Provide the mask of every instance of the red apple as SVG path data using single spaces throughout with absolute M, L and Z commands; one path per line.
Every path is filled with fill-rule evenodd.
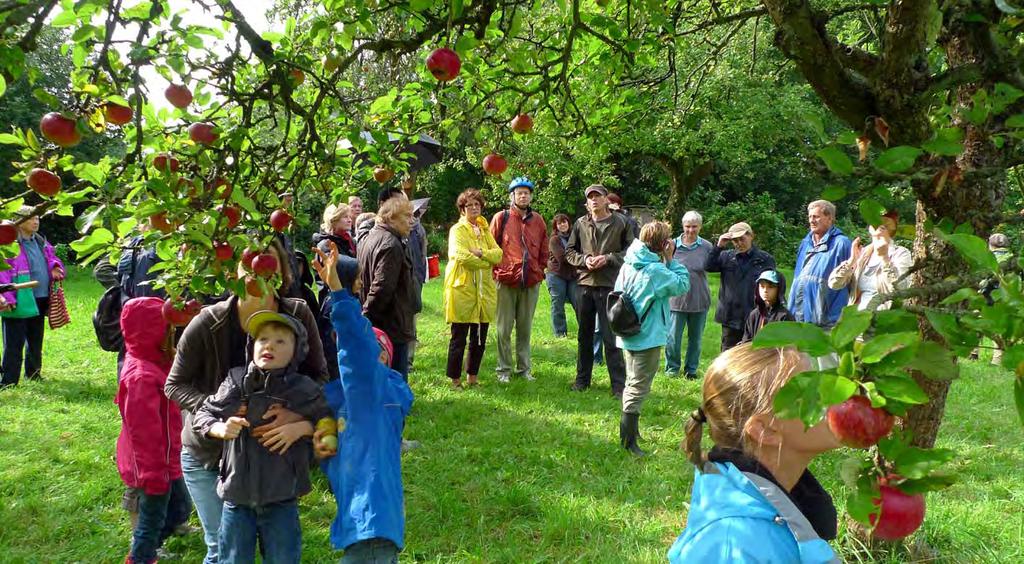
M 186 312 L 192 315 L 197 315 L 201 311 L 202 305 L 197 299 L 187 301 L 184 308 Z
M 216 177 L 208 186 L 208 190 L 216 190 L 216 196 L 225 199 L 229 198 L 232 192 L 233 187 L 229 181 L 223 177 Z
M 255 278 L 247 277 L 245 283 L 246 294 L 256 297 L 264 297 L 263 283 L 259 279 Z
M 883 540 L 899 540 L 909 535 L 918 529 L 924 520 L 925 512 L 925 500 L 922 494 L 909 495 L 891 486 L 880 485 L 880 497 L 874 500 L 875 505 L 879 505 L 879 513 L 872 513 L 869 517 L 870 522 L 874 525 L 872 536 Z
M 42 196 L 53 197 L 60 191 L 62 184 L 60 177 L 52 172 L 44 169 L 34 168 L 30 172 L 27 178 L 27 185 L 34 191 Z
M 260 251 L 252 248 L 246 248 L 242 253 L 241 257 L 241 261 L 243 265 L 247 268 L 251 269 L 253 260 L 260 254 Z
M 376 167 L 373 172 L 373 176 L 376 181 L 380 183 L 384 183 L 390 180 L 394 177 L 394 171 L 389 168 L 385 167 Z
M 232 229 L 240 223 L 241 219 L 241 212 L 237 207 L 228 205 L 223 205 L 218 208 L 227 220 L 227 228 Z
M 14 242 L 17 238 L 17 234 L 18 234 L 16 225 L 10 221 L 0 222 L 0 245 L 7 245 Z
M 230 260 L 233 256 L 233 249 L 230 244 L 221 242 L 223 243 L 216 243 L 214 246 L 216 260 Z
M 170 233 L 176 228 L 173 224 L 167 220 L 166 212 L 160 212 L 149 217 L 152 227 L 164 233 Z
M 164 301 L 162 308 L 162 315 L 165 320 L 175 326 L 182 326 L 187 325 L 198 312 L 196 309 L 193 314 L 193 309 L 188 305 L 168 299 Z
M 304 72 L 298 69 L 291 69 L 288 74 L 288 75 L 293 87 L 297 87 L 303 84 L 305 80 Z
M 207 123 L 194 123 L 188 127 L 188 133 L 191 140 L 198 144 L 205 145 L 209 145 L 213 143 L 218 139 L 219 135 L 214 132 L 214 125 Z
M 450 81 L 457 77 L 461 68 L 461 60 L 456 52 L 448 48 L 440 48 L 433 51 L 426 60 L 426 65 L 428 69 L 435 78 L 440 81 Z
M 155 156 L 153 160 L 153 165 L 158 171 L 166 173 L 175 173 L 180 169 L 180 161 L 171 155 L 166 153 L 162 153 Z
M 829 427 L 838 440 L 845 445 L 855 448 L 867 448 L 876 444 L 892 430 L 896 418 L 883 409 L 872 407 L 869 399 L 865 396 L 858 395 L 850 398 L 843 403 L 831 406 L 828 410 L 827 417 Z
M 279 265 L 276 256 L 270 253 L 262 253 L 255 257 L 252 262 L 252 269 L 255 274 L 263 278 L 269 278 L 275 274 L 276 274 Z
M 511 121 L 511 129 L 516 133 L 522 134 L 529 133 L 532 131 L 534 123 L 532 118 L 527 114 L 519 114 Z
M 271 226 L 275 231 L 280 232 L 284 231 L 288 226 L 292 220 L 292 216 L 282 209 L 278 209 L 271 214 L 269 220 Z
M 490 175 L 499 175 L 505 172 L 508 168 L 508 164 L 505 158 L 498 154 L 492 153 L 484 157 L 482 165 L 486 173 Z
M 133 112 L 131 108 L 110 102 L 105 102 L 103 109 L 104 115 L 107 122 L 116 125 L 123 125 L 128 123 L 132 120 Z
M 76 146 L 81 140 L 81 134 L 77 129 L 76 121 L 68 118 L 57 112 L 50 112 L 43 116 L 40 122 L 39 128 L 41 133 L 44 137 L 58 146 L 66 148 Z
M 165 91 L 165 98 L 174 106 L 180 109 L 187 108 L 193 99 L 193 94 L 186 86 L 178 84 L 170 84 Z

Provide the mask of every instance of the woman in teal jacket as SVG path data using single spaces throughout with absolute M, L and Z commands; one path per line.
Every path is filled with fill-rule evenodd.
M 640 332 L 631 336 L 616 336 L 617 345 L 623 350 L 626 369 L 626 381 L 622 396 L 622 411 L 620 421 L 620 445 L 635 455 L 644 455 L 637 443 L 639 437 L 638 424 L 642 403 L 650 391 L 653 378 L 659 369 L 662 349 L 666 342 L 670 319 L 669 298 L 686 293 L 689 289 L 689 276 L 686 267 L 672 260 L 675 249 L 671 236 L 671 227 L 665 222 L 655 221 L 646 224 L 627 250 L 613 290 L 624 292 L 630 299 L 641 322 Z
M 703 384 L 703 401 L 687 422 L 684 449 L 696 470 L 686 527 L 667 554 L 671 563 L 822 563 L 839 561 L 827 542 L 836 537 L 837 513 L 830 496 L 806 467 L 815 456 L 840 446 L 824 420 L 807 429 L 799 419 L 783 420 L 772 415 L 774 395 L 794 374 L 810 369 L 809 357 L 791 348 L 752 349 L 746 342 L 720 355 L 708 369 Z M 705 455 L 701 450 L 702 430 L 706 423 L 715 446 Z

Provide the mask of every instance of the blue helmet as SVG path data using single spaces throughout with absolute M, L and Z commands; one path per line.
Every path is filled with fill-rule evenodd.
M 508 187 L 509 193 L 520 187 L 524 187 L 529 188 L 532 192 L 535 187 L 533 183 L 526 177 L 515 177 L 510 183 Z

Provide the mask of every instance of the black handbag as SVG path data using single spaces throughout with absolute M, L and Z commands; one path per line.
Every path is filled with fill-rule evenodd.
M 629 295 L 629 287 L 624 285 L 624 289 L 610 292 L 607 297 L 606 306 L 609 328 L 614 334 L 620 337 L 628 337 L 636 335 L 641 331 L 642 324 L 650 310 L 653 299 L 642 315 L 638 316 L 632 299 Z M 633 280 L 640 274 L 638 270 Z

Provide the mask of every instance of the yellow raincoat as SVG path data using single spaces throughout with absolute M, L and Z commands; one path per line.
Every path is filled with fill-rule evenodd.
M 445 273 L 443 291 L 445 318 L 447 323 L 491 323 L 495 317 L 497 302 L 497 287 L 492 275 L 492 268 L 502 260 L 502 252 L 491 235 L 489 225 L 483 217 L 478 217 L 476 222 L 480 232 L 478 237 L 464 214 L 458 222 L 450 228 L 448 242 L 448 261 Z M 470 249 L 479 249 L 482 253 L 482 258 L 477 258 Z

